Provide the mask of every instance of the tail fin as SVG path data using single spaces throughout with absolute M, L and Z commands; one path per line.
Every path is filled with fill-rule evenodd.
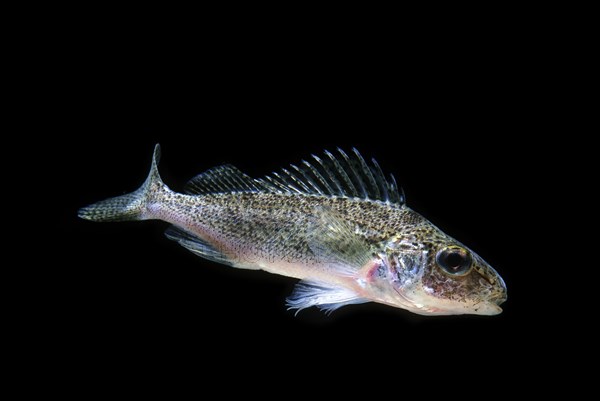
M 142 186 L 137 190 L 131 193 L 124 195 L 107 199 L 79 209 L 78 216 L 84 219 L 101 222 L 114 221 L 143 220 L 149 198 L 153 193 L 162 188 L 166 188 L 161 179 L 157 168 L 160 157 L 160 145 L 157 144 L 154 150 L 150 173 Z

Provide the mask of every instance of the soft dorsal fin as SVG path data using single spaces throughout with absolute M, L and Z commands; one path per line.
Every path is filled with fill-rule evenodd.
M 291 165 L 289 169 L 282 169 L 254 182 L 273 192 L 288 193 L 297 193 L 332 196 L 340 196 L 381 201 L 400 205 L 405 203 L 404 193 L 397 185 L 392 174 L 387 179 L 377 163 L 373 158 L 371 164 L 367 163 L 354 147 L 349 155 L 338 147 L 338 156 L 326 151 L 322 157 L 312 155 L 312 161 L 303 161 L 299 166 Z
M 232 165 L 223 165 L 211 169 L 191 179 L 185 186 L 184 191 L 189 194 L 196 195 L 211 193 L 240 192 L 249 192 L 270 190 L 263 185 L 242 172 Z

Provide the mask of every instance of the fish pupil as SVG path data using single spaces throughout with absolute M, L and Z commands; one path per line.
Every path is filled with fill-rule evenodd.
M 451 253 L 447 256 L 445 261 L 448 266 L 454 270 L 456 270 L 461 267 L 464 262 L 465 262 L 465 258 L 464 255 L 463 255 L 458 252 L 454 252 L 456 253 Z

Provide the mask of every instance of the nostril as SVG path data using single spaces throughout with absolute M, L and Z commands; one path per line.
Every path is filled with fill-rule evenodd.
M 493 287 L 496 281 L 492 278 L 484 275 L 482 275 L 479 280 L 479 283 L 483 286 L 490 288 Z

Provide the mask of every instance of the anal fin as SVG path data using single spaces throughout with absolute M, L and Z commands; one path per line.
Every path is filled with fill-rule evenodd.
M 175 226 L 170 226 L 165 232 L 165 234 L 168 238 L 177 242 L 182 246 L 198 256 L 219 263 L 238 268 L 251 269 L 259 269 L 259 267 L 240 263 L 228 257 L 223 251 L 216 248 L 198 236 L 185 230 Z
M 343 287 L 320 282 L 303 280 L 298 283 L 295 288 L 293 293 L 287 298 L 286 303 L 289 309 L 297 309 L 296 314 L 301 310 L 310 307 L 315 306 L 329 314 L 341 307 L 352 304 L 357 304 L 369 302 L 368 299 L 362 298 L 352 291 Z

